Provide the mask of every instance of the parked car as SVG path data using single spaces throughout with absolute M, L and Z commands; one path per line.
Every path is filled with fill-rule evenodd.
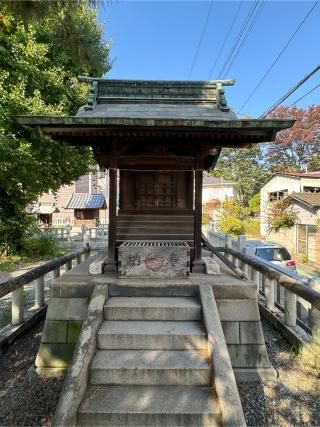
M 270 262 L 274 264 L 278 265 L 284 268 L 292 270 L 296 270 L 296 262 L 292 257 L 287 249 L 283 246 L 279 244 L 274 243 L 255 240 L 247 241 L 247 254 Z

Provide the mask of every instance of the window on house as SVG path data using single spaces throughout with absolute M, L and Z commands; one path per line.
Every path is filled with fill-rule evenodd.
M 270 192 L 269 195 L 269 202 L 280 200 L 284 199 L 287 195 L 288 193 L 288 189 L 274 192 Z
M 64 218 L 54 218 L 52 222 L 53 222 L 54 225 L 63 225 L 64 223 Z
M 303 187 L 303 192 L 319 193 L 320 193 L 320 187 L 306 186 Z
M 93 209 L 78 209 L 74 211 L 75 218 L 79 219 L 80 220 L 92 220 L 98 218 L 99 214 L 98 214 L 97 210 Z

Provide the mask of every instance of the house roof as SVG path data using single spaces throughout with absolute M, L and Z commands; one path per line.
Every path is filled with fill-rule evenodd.
M 300 202 L 313 208 L 317 208 L 320 207 L 320 193 L 304 192 L 293 192 L 286 197 L 287 200 L 290 199 Z
M 98 209 L 102 208 L 106 206 L 105 199 L 104 195 L 101 193 L 97 194 L 81 193 L 73 193 L 67 203 L 65 207 L 65 209 Z
M 274 178 L 278 176 L 289 177 L 296 179 L 303 178 L 320 178 L 320 171 L 316 171 L 314 172 L 305 173 L 295 172 L 279 172 L 275 173 L 267 179 L 264 183 L 262 187 L 263 187 L 270 181 Z
M 203 185 L 236 185 L 236 183 L 235 182 L 231 180 L 218 177 L 208 176 L 204 176 L 203 179 Z
M 40 203 L 34 207 L 31 212 L 31 213 L 42 214 L 51 214 L 57 211 L 58 211 L 58 209 L 55 203 Z
M 315 171 L 317 172 L 301 173 L 300 172 L 294 173 L 295 172 L 289 173 L 284 173 L 282 174 L 288 176 L 301 177 L 320 178 L 320 171 Z

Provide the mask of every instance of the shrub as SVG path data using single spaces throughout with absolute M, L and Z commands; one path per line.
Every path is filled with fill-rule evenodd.
M 249 199 L 248 204 L 250 211 L 251 215 L 254 215 L 259 214 L 260 210 L 260 193 L 257 193 Z
M 29 258 L 36 257 L 34 258 L 49 257 L 57 257 L 61 256 L 66 252 L 66 248 L 63 248 L 60 244 L 56 239 L 49 235 L 45 234 L 35 238 L 26 238 L 22 239 L 21 244 L 21 254 Z
M 203 213 L 202 216 L 202 224 L 204 225 L 208 225 L 210 222 L 210 218 L 209 214 L 205 213 Z
M 268 230 L 269 232 L 273 231 L 277 232 L 282 229 L 289 228 L 293 227 L 297 222 L 299 218 L 298 214 L 294 208 L 290 206 L 288 202 L 284 200 L 274 201 L 274 202 L 270 203 L 268 211 Z
M 236 236 L 243 234 L 244 234 L 245 230 L 245 227 L 243 222 L 237 218 L 236 217 L 228 216 L 220 221 L 219 224 L 219 228 L 226 234 L 230 234 Z

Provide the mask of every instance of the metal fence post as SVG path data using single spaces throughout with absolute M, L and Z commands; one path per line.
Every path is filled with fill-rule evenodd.
M 20 324 L 23 323 L 24 319 L 24 290 L 23 286 L 12 292 L 12 325 L 15 326 Z
M 41 277 L 35 280 L 34 284 L 35 286 L 35 307 L 38 308 L 42 307 L 43 306 L 45 302 L 44 293 L 44 276 Z

